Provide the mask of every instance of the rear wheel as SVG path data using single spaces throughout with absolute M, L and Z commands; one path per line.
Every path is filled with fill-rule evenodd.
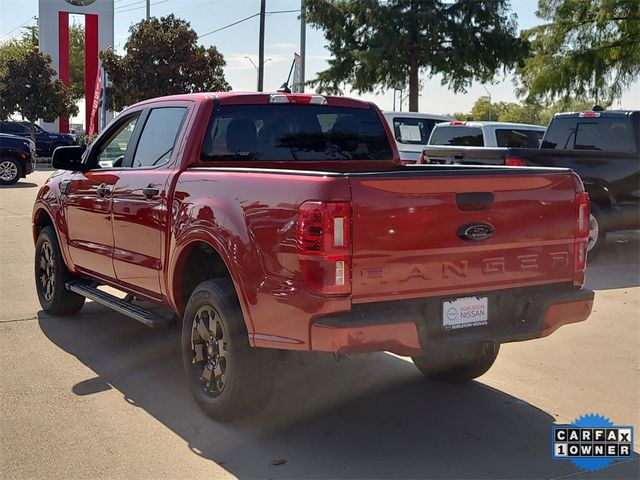
M 203 282 L 195 288 L 185 310 L 182 328 L 182 357 L 190 389 L 196 401 L 205 413 L 218 420 L 233 420 L 257 410 L 267 402 L 272 391 L 274 359 L 273 352 L 250 347 L 248 337 L 241 310 L 231 281 L 218 279 Z
M 587 248 L 589 258 L 593 259 L 600 253 L 606 238 L 606 232 L 604 228 L 603 221 L 604 216 L 602 210 L 596 205 L 592 203 L 590 214 L 589 232 Z
M 10 185 L 14 184 L 21 178 L 22 174 L 22 169 L 20 164 L 16 160 L 9 158 L 0 159 L 0 185 Z
M 41 229 L 36 245 L 35 260 L 35 274 L 36 288 L 39 301 L 44 311 L 53 315 L 64 315 L 76 313 L 81 309 L 85 301 L 84 297 L 68 290 L 65 285 L 72 277 L 63 260 L 56 234 L 53 226 L 47 226 Z
M 423 355 L 412 357 L 414 364 L 425 376 L 431 380 L 450 382 L 463 382 L 479 377 L 488 371 L 496 360 L 499 350 L 499 344 L 489 343 L 479 343 L 470 345 L 458 346 L 450 346 L 426 351 Z

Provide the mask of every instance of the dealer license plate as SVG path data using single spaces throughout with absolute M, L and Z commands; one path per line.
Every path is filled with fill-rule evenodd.
M 442 311 L 443 327 L 447 330 L 451 330 L 471 327 L 486 326 L 488 319 L 488 297 L 463 297 L 442 302 Z

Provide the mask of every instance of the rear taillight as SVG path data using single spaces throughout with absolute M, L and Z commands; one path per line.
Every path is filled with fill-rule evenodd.
M 575 207 L 576 223 L 575 256 L 575 268 L 576 272 L 583 272 L 586 268 L 590 213 L 590 204 L 588 192 L 581 192 L 576 195 Z
M 517 157 L 506 157 L 504 162 L 505 166 L 526 166 L 526 165 L 525 161 L 521 158 Z
M 299 210 L 299 216 L 297 236 L 301 267 L 307 289 L 314 293 L 331 295 L 346 294 L 351 293 L 351 208 L 349 202 L 331 202 L 309 201 L 302 204 Z
M 421 152 L 416 163 L 419 164 L 426 164 L 425 155 L 424 157 L 424 152 Z

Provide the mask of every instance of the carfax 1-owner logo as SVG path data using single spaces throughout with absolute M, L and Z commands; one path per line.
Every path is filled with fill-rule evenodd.
M 625 461 L 633 459 L 633 426 L 616 426 L 608 419 L 600 415 L 589 414 L 582 416 L 569 425 L 553 425 L 552 440 L 552 455 L 554 460 L 570 460 L 578 467 L 585 470 L 599 470 L 606 467 L 614 461 Z

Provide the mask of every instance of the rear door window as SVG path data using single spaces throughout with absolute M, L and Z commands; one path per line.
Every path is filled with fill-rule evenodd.
M 496 138 L 498 147 L 521 148 L 538 148 L 544 131 L 521 129 L 496 129 Z
M 393 127 L 395 139 L 400 143 L 404 144 L 421 145 L 425 145 L 428 141 L 430 135 L 434 127 L 437 122 L 432 119 L 395 117 L 397 118 L 393 118 Z
M 393 158 L 390 144 L 384 128 L 375 110 L 317 105 L 271 104 L 267 105 L 228 105 L 214 111 L 203 145 L 201 158 L 205 161 L 244 160 L 286 161 L 361 160 L 371 159 L 380 160 L 389 160 Z
M 482 130 L 478 127 L 470 127 L 462 125 L 449 125 L 435 127 L 428 144 L 433 145 L 471 146 L 483 147 L 484 145 Z

